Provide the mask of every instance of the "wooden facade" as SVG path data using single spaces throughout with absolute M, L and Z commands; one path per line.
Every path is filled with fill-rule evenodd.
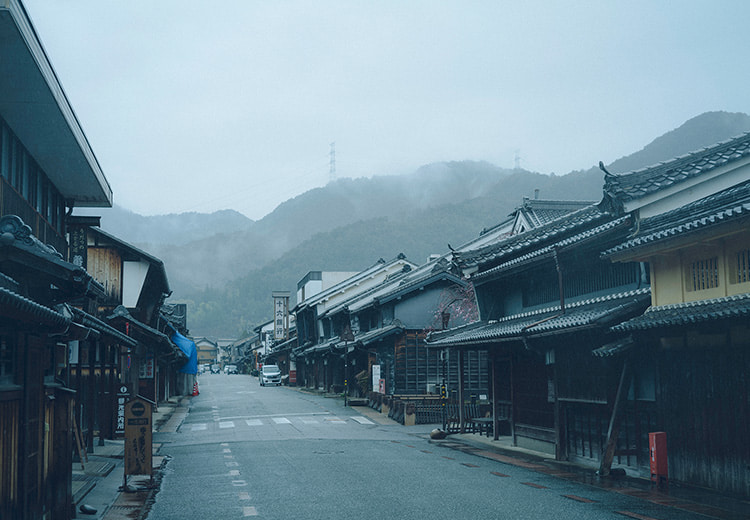
M 743 496 L 750 496 L 750 429 L 750 385 L 746 377 L 750 370 L 750 232 L 750 151 L 750 135 L 746 134 L 644 172 L 606 177 L 607 190 L 622 199 L 625 210 L 648 215 L 640 220 L 640 233 L 605 253 L 612 262 L 642 261 L 650 265 L 653 289 L 651 306 L 646 313 L 614 328 L 630 335 L 635 355 L 647 359 L 652 371 L 641 378 L 642 393 L 653 411 L 653 424 L 660 431 L 666 432 L 670 479 Z M 701 193 L 702 197 L 675 202 L 682 188 L 682 184 L 689 184 L 690 193 Z M 651 182 L 654 177 L 659 179 L 658 186 Z

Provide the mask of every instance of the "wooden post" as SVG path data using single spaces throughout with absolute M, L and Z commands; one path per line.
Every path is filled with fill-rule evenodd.
M 625 358 L 623 365 L 617 392 L 609 424 L 607 438 L 607 444 L 600 463 L 600 467 L 598 472 L 599 476 L 609 476 L 616 449 L 619 434 L 621 414 L 620 412 L 626 397 L 630 380 L 629 361 Z
M 465 422 L 464 397 L 464 377 L 465 357 L 463 349 L 459 349 L 458 352 L 459 356 L 458 379 L 459 392 L 458 396 L 459 418 L 459 423 L 460 433 L 465 433 Z
M 512 441 L 512 446 L 517 446 L 517 441 L 515 428 L 516 418 L 516 397 L 514 375 L 514 361 L 515 357 L 512 349 L 509 354 L 510 388 L 510 397 L 511 401 L 510 420 L 510 426 Z
M 497 374 L 496 365 L 496 361 L 495 350 L 490 351 L 491 373 L 491 398 L 492 408 L 493 430 L 493 436 L 494 440 L 498 440 L 499 436 L 498 429 L 499 431 L 499 422 L 497 416 L 497 401 L 496 378 Z
M 81 469 L 85 471 L 84 461 L 88 462 L 87 454 L 83 447 L 81 439 L 81 436 L 74 413 L 73 417 L 73 421 L 72 421 L 77 450 L 79 455 L 81 465 Z

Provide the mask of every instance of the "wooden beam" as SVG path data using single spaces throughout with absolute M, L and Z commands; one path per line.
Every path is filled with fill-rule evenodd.
M 600 462 L 600 467 L 598 472 L 599 476 L 609 476 L 617 445 L 619 435 L 621 416 L 621 409 L 626 401 L 630 380 L 630 369 L 628 359 L 624 359 L 623 365 L 614 404 L 611 415 L 608 429 L 606 446 Z

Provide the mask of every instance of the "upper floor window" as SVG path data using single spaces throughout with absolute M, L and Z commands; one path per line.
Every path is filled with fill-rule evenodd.
M 686 274 L 687 278 L 686 283 L 686 287 L 687 291 L 698 291 L 717 288 L 719 287 L 719 259 L 717 255 L 712 257 L 692 260 L 687 267 Z
M 19 197 L 26 201 L 31 208 L 42 216 L 58 233 L 62 234 L 65 206 L 63 198 L 57 189 L 8 125 L 0 117 L 0 174 L 17 193 Z M 28 215 L 20 215 L 24 220 L 28 220 Z
M 730 284 L 738 284 L 750 282 L 750 249 L 746 248 L 736 252 L 733 258 L 730 256 L 729 260 L 730 264 Z

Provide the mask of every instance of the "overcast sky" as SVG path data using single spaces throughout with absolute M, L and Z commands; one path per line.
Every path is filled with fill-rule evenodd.
M 750 113 L 750 69 L 748 65 L 750 1 L 666 1 L 393 1 L 175 0 L 107 2 L 100 0 L 23 0 L 114 193 L 115 204 L 146 215 L 233 208 L 256 220 L 285 200 L 329 181 L 330 143 L 335 142 L 337 177 L 352 177 L 404 173 L 428 163 L 452 160 L 483 160 L 511 169 L 517 153 L 522 167 L 536 172 L 563 174 L 628 155 L 698 114 L 714 110 Z

